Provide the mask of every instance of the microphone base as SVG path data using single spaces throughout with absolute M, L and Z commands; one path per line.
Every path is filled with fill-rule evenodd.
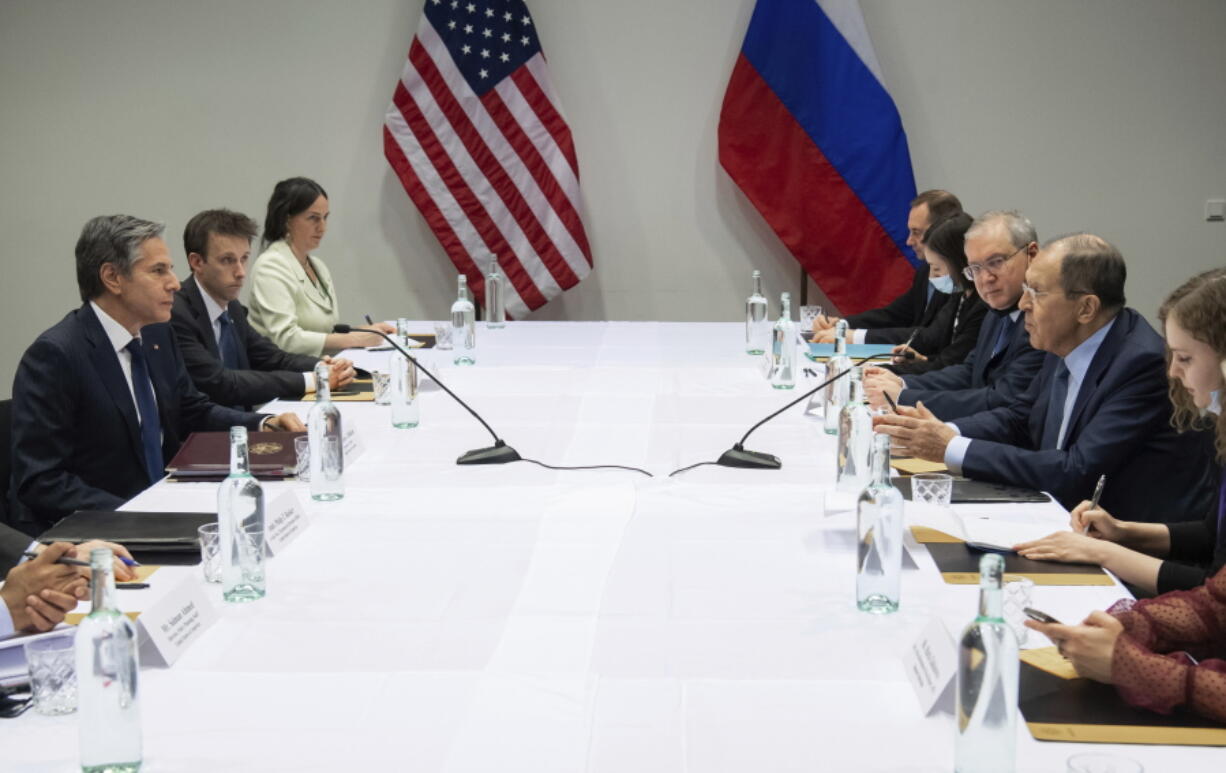
M 503 464 L 520 461 L 521 457 L 515 449 L 507 445 L 500 440 L 495 446 L 477 449 L 467 452 L 457 459 L 457 465 L 478 465 Z
M 781 469 L 781 463 L 778 457 L 762 452 L 749 451 L 738 447 L 734 447 L 723 453 L 717 463 L 720 466 L 753 469 Z

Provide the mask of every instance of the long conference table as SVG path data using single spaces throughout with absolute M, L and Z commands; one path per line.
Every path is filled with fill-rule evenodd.
M 977 587 L 946 584 L 921 546 L 905 557 L 901 610 L 881 618 L 857 611 L 854 601 L 855 514 L 834 497 L 835 441 L 799 406 L 760 429 L 746 446 L 780 456 L 781 471 L 757 471 L 705 466 L 668 479 L 673 469 L 716 458 L 758 420 L 797 393 L 771 390 L 756 359 L 743 353 L 743 327 L 736 323 L 512 323 L 498 332 L 479 328 L 478 365 L 458 369 L 428 351 L 421 356 L 523 455 L 554 465 L 627 464 L 652 470 L 652 478 L 625 471 L 555 471 L 527 464 L 462 468 L 453 462 L 463 451 L 490 444 L 485 430 L 435 386 L 423 379 L 420 427 L 393 430 L 386 406 L 340 403 L 344 423 L 357 427 L 366 450 L 346 469 L 343 501 L 311 503 L 305 482 L 264 483 L 269 500 L 292 487 L 311 514 L 312 526 L 269 564 L 269 596 L 246 606 L 223 605 L 218 585 L 206 588 L 222 617 L 171 668 L 142 668 L 145 766 L 151 771 L 636 771 L 952 771 L 955 720 L 945 705 L 925 717 L 899 657 L 934 616 L 956 637 L 976 613 Z M 1142 763 L 1148 772 L 1223 770 L 1224 751 L 1212 748 L 1084 745 L 1035 741 L 1019 721 L 1017 771 L 1064 771 L 1067 757 L 1085 751 L 1115 752 Z M 26 715 L 0 723 L 0 770 L 65 772 L 77 768 L 76 718 Z M 1034 605 L 1070 622 L 1127 594 L 1116 587 L 1036 587 Z M 130 510 L 214 511 L 216 484 L 163 482 L 124 505 Z M 134 605 L 170 581 L 203 582 L 196 567 L 164 567 L 149 590 L 121 594 Z M 1061 528 L 1068 516 L 1052 503 L 1038 516 Z M 308 412 L 309 403 L 278 403 L 265 410 Z

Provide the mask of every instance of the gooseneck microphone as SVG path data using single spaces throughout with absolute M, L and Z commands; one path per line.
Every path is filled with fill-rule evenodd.
M 425 368 L 391 337 L 379 330 L 368 328 L 359 328 L 344 324 L 337 324 L 332 331 L 339 334 L 346 334 L 352 332 L 367 332 L 380 336 L 430 378 L 442 389 L 473 416 L 490 433 L 494 440 L 493 446 L 467 451 L 456 460 L 458 465 L 490 464 L 503 464 L 522 460 L 516 450 L 505 443 L 478 413 L 450 389 L 436 376 Z
M 756 469 L 778 469 L 782 466 L 779 458 L 768 453 L 746 450 L 743 444 L 754 431 L 772 419 L 811 396 L 832 383 L 850 374 L 854 367 L 861 365 L 878 355 L 870 355 L 854 362 L 853 368 L 845 369 L 765 417 L 752 426 L 734 446 L 723 453 L 717 462 L 702 462 L 673 471 L 669 477 L 699 466 L 711 464 L 728 467 Z

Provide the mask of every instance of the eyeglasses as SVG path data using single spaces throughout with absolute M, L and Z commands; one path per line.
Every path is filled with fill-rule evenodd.
M 1010 259 L 1029 246 L 1029 241 L 1008 255 L 997 255 L 988 259 L 981 264 L 970 264 L 963 269 L 964 276 L 969 280 L 974 281 L 981 272 L 986 271 L 994 276 L 998 274 L 1003 267 Z
M 1052 294 L 1053 291 L 1039 291 L 1024 282 L 1022 284 L 1022 291 L 1030 300 L 1032 304 L 1037 302 L 1039 298 Z M 1091 295 L 1094 293 L 1087 291 L 1068 291 L 1063 293 L 1066 297 L 1070 297 L 1086 295 Z

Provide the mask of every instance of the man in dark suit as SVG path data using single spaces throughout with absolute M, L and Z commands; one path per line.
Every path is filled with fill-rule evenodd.
M 902 377 L 880 368 L 866 370 L 865 389 L 872 407 L 883 407 L 886 403 L 883 394 L 888 393 L 899 405 L 913 405 L 921 401 L 936 416 L 946 421 L 1009 404 L 1028 388 L 1042 365 L 1045 355 L 1031 346 L 1018 304 L 1022 296 L 1025 273 L 1038 248 L 1036 231 L 1028 218 L 1014 211 L 992 211 L 978 217 L 965 235 L 966 274 L 990 309 L 980 329 L 975 347 L 963 362 L 919 375 Z
M 38 337 L 21 358 L 13 386 L 13 524 L 34 535 L 77 509 L 114 509 L 164 476 L 164 466 L 190 432 L 204 430 L 223 431 L 236 424 L 255 429 L 302 431 L 302 422 L 291 412 L 274 417 L 238 411 L 213 404 L 191 384 L 169 324 L 174 292 L 179 288 L 159 224 L 124 215 L 96 217 L 85 225 L 76 246 L 77 279 L 83 305 Z
M 917 457 L 944 462 L 953 471 L 971 478 L 1020 485 L 1050 492 L 1068 509 L 1087 497 L 1101 474 L 1108 478 L 1100 504 L 1121 519 L 1141 521 L 1205 511 L 1217 493 L 1212 441 L 1205 432 L 1178 434 L 1171 426 L 1163 340 L 1138 313 L 1124 306 L 1125 264 L 1117 249 L 1098 236 L 1078 234 L 1050 241 L 1028 267 L 1022 306 L 1033 346 L 1048 353 L 1041 371 L 1029 388 L 1009 405 L 944 424 L 922 406 L 875 419 L 880 431 L 893 435 Z
M 934 189 L 922 192 L 912 200 L 907 218 L 908 236 L 906 243 L 920 260 L 911 287 L 887 306 L 846 317 L 849 328 L 849 343 L 896 344 L 905 342 L 914 329 L 930 322 L 950 295 L 935 291 L 929 280 L 930 267 L 922 256 L 923 236 L 932 225 L 963 210 L 960 200 L 948 191 Z M 830 343 L 834 341 L 834 327 L 839 318 L 822 315 L 815 320 L 813 328 L 813 342 Z
M 279 398 L 296 400 L 315 389 L 313 370 L 318 358 L 285 352 L 250 327 L 245 309 L 237 299 L 243 285 L 257 224 L 249 217 L 229 210 L 219 209 L 199 213 L 188 222 L 184 232 L 184 247 L 192 273 L 176 294 L 171 321 L 188 373 L 196 387 L 217 403 L 249 410 L 252 406 Z M 330 387 L 335 390 L 353 381 L 354 369 L 348 360 L 323 357 L 330 365 Z

